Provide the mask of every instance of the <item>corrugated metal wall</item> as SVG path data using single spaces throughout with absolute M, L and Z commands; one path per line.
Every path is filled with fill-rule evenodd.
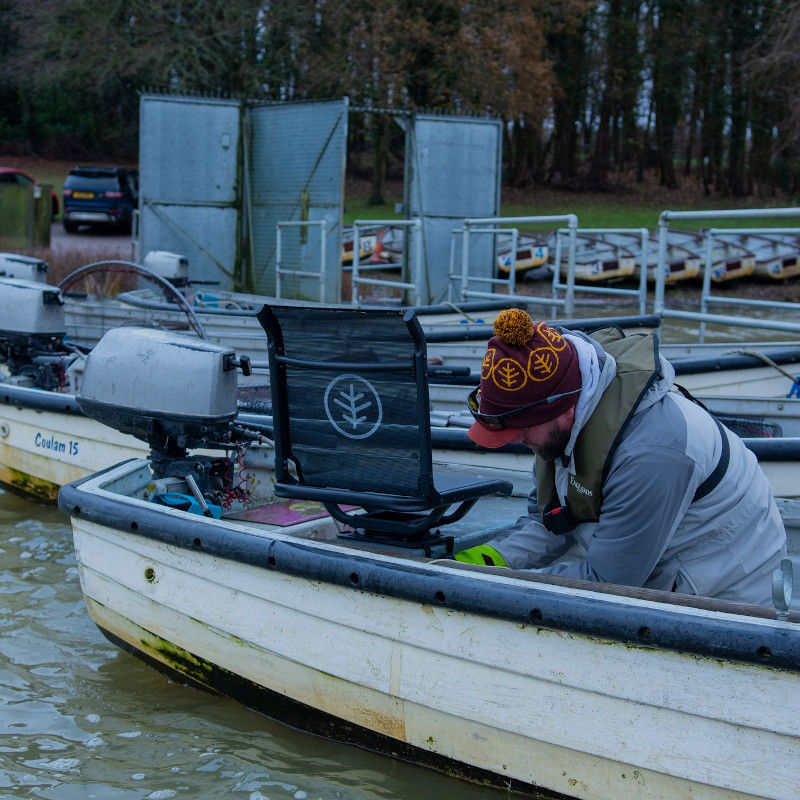
M 185 255 L 189 260 L 191 277 L 198 280 L 219 281 L 222 289 L 234 289 L 240 266 L 240 210 L 242 203 L 240 172 L 240 129 L 241 107 L 238 101 L 156 95 L 142 95 L 140 102 L 140 225 L 141 258 L 152 250 L 167 250 Z
M 464 218 L 498 216 L 500 209 L 500 194 L 502 143 L 502 129 L 500 120 L 419 114 L 413 117 L 407 138 L 405 204 L 411 216 L 421 216 L 423 227 L 424 256 L 428 279 L 428 303 L 445 298 L 450 258 L 451 230 L 461 226 Z M 470 274 L 491 277 L 493 269 L 493 243 L 488 235 L 470 241 L 471 260 L 476 263 Z
M 322 243 L 318 227 L 286 229 L 282 243 L 282 267 L 299 271 L 318 272 L 322 247 L 326 254 L 325 302 L 341 301 L 341 241 L 348 116 L 348 99 L 312 102 L 256 104 L 241 101 L 143 94 L 140 109 L 140 225 L 141 257 L 151 250 L 171 250 L 188 256 L 192 278 L 219 281 L 221 289 L 250 288 L 267 296 L 275 293 L 276 226 L 279 221 L 326 220 L 328 233 Z M 445 298 L 450 260 L 451 229 L 461 226 L 464 217 L 490 217 L 499 214 L 502 131 L 499 120 L 421 114 L 404 121 L 407 133 L 405 208 L 409 217 L 422 217 L 425 278 L 424 303 Z M 282 281 L 282 296 L 319 301 L 320 285 L 315 278 L 291 277 Z M 477 268 L 470 274 L 490 274 L 494 268 L 490 236 L 469 243 Z
M 324 297 L 326 302 L 339 302 L 341 291 L 341 237 L 348 116 L 347 98 L 331 101 L 273 104 L 249 107 L 246 117 L 248 129 L 247 169 L 250 197 L 249 207 L 252 260 L 252 281 L 257 293 L 273 294 L 275 289 L 275 261 L 276 225 L 278 221 L 327 220 L 327 234 L 324 244 L 320 242 L 319 228 L 315 226 L 307 229 L 288 228 L 282 236 L 282 267 L 311 272 L 318 272 L 322 245 L 326 248 L 326 276 Z M 282 280 L 282 296 L 303 299 L 320 300 L 319 282 L 310 278 L 290 277 Z

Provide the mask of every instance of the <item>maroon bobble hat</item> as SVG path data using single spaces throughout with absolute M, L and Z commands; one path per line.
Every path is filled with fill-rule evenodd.
M 493 327 L 494 335 L 489 341 L 482 365 L 480 389 L 480 412 L 487 414 L 501 414 L 565 392 L 576 392 L 549 403 L 543 403 L 508 419 L 506 429 L 492 432 L 476 421 L 469 430 L 467 435 L 479 445 L 490 448 L 499 447 L 510 442 L 520 434 L 521 429 L 537 426 L 557 418 L 577 403 L 582 383 L 578 357 L 575 347 L 557 331 L 543 322 L 534 322 L 526 312 L 520 309 L 507 309 L 498 314 Z

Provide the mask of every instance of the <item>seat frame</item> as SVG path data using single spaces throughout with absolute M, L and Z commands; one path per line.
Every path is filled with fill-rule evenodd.
M 352 528 L 355 534 L 343 534 L 348 538 L 365 538 L 371 541 L 410 547 L 424 547 L 427 551 L 432 542 L 446 541 L 439 533 L 431 534 L 432 528 L 451 524 L 461 519 L 481 497 L 493 494 L 509 495 L 513 486 L 509 482 L 497 480 L 479 480 L 472 476 L 448 472 L 445 482 L 451 485 L 440 491 L 437 487 L 432 462 L 432 456 L 426 343 L 423 330 L 413 310 L 406 311 L 402 317 L 410 336 L 409 361 L 394 363 L 338 362 L 294 358 L 288 354 L 280 321 L 271 307 L 266 304 L 257 316 L 267 335 L 272 396 L 275 452 L 275 494 L 283 497 L 319 501 L 334 519 Z M 336 369 L 345 372 L 370 373 L 412 370 L 416 385 L 419 458 L 418 493 L 413 496 L 309 485 L 303 482 L 302 468 L 292 451 L 287 379 L 287 366 L 303 369 Z M 363 510 L 358 513 L 352 513 L 341 506 L 354 506 Z M 322 308 L 306 307 L 301 310 L 312 314 Z M 452 552 L 452 537 L 448 537 L 447 550 Z M 332 313 L 331 308 L 324 308 L 325 315 Z M 456 508 L 448 514 L 448 509 L 456 504 Z

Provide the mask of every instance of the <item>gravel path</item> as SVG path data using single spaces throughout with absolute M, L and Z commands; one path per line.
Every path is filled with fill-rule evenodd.
M 132 256 L 132 249 L 131 238 L 129 234 L 117 234 L 109 232 L 91 231 L 83 229 L 77 233 L 67 233 L 60 222 L 55 222 L 51 228 L 51 249 L 64 254 L 73 253 L 98 254 L 104 257 L 115 257 L 130 260 Z

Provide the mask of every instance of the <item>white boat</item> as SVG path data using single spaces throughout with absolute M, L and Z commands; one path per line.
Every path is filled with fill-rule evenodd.
M 667 262 L 665 266 L 665 283 L 669 284 L 681 281 L 695 279 L 701 275 L 703 260 L 699 249 L 703 238 L 692 232 L 669 229 L 667 233 Z M 657 279 L 658 249 L 658 240 L 656 234 L 652 232 L 650 238 L 650 245 L 648 253 L 648 273 L 647 278 L 649 283 L 655 283 Z
M 522 275 L 546 265 L 549 259 L 550 252 L 548 243 L 541 235 L 523 231 L 519 231 L 516 250 L 512 255 L 512 237 L 511 233 L 498 235 L 496 262 L 499 274 L 508 275 L 512 267 L 517 275 Z
M 775 280 L 781 280 L 800 275 L 800 236 L 789 234 L 772 234 L 765 230 L 763 234 L 741 234 L 731 231 L 730 233 L 716 234 L 715 238 L 724 241 L 734 242 L 750 252 L 754 262 L 754 274 L 759 277 Z
M 266 348 L 262 331 L 254 315 L 270 298 L 252 294 L 228 292 L 195 285 L 189 280 L 186 267 L 162 268 L 159 273 L 140 265 L 120 261 L 90 264 L 70 274 L 58 284 L 63 294 L 66 329 L 73 344 L 87 348 L 93 347 L 107 330 L 122 326 L 150 326 L 167 330 L 185 331 L 249 355 L 255 361 L 266 360 Z M 508 306 L 508 300 L 499 299 L 455 304 L 447 303 L 418 307 L 419 317 L 426 328 L 457 324 L 461 330 L 491 322 L 499 311 Z M 120 279 L 143 283 L 142 287 L 119 292 Z M 300 301 L 281 299 L 280 303 L 286 305 L 305 305 Z M 164 252 L 163 257 L 174 256 L 166 264 L 179 264 L 178 257 Z
M 150 441 L 161 457 L 122 464 L 61 489 L 59 505 L 71 519 L 81 586 L 90 616 L 109 639 L 180 680 L 229 695 L 293 725 L 513 791 L 595 800 L 682 797 L 795 799 L 800 722 L 791 711 L 800 686 L 800 616 L 790 603 L 791 563 L 787 559 L 774 579 L 774 608 L 461 564 L 441 556 L 490 537 L 522 510 L 522 498 L 483 497 L 467 516 L 444 527 L 442 535 L 405 538 L 349 534 L 319 506 L 283 497 L 284 487 L 294 486 L 289 468 L 273 473 L 272 454 L 257 446 L 233 454 L 235 463 L 163 458 L 163 445 L 179 420 L 161 416 L 165 428 Z M 144 431 L 176 393 L 165 381 L 137 387 L 130 406 L 109 383 L 121 375 L 101 359 L 80 403 L 130 430 Z M 229 381 L 216 392 L 194 393 L 180 423 L 188 440 L 213 428 L 210 444 L 218 440 L 236 405 Z M 800 548 L 797 506 L 784 504 L 792 554 Z M 341 440 L 340 468 L 347 470 L 360 444 Z M 337 474 L 329 502 L 350 491 Z M 203 353 L 218 364 L 225 353 L 204 344 Z M 136 366 L 130 363 L 123 382 L 129 386 Z M 198 373 L 209 376 L 213 367 L 197 364 Z M 363 474 L 364 481 L 381 481 L 382 475 Z M 503 486 L 488 481 L 486 490 L 503 491 Z M 216 485 L 210 477 L 236 475 Z
M 715 283 L 722 283 L 727 281 L 750 276 L 755 272 L 755 258 L 750 249 L 741 242 L 729 237 L 714 236 L 712 248 L 711 281 Z
M 359 258 L 364 259 L 368 258 L 374 254 L 378 243 L 378 238 L 381 228 L 370 229 L 366 228 L 360 231 L 359 244 Z M 354 236 L 352 226 L 347 226 L 343 228 L 342 237 L 342 255 L 341 259 L 343 267 L 351 265 L 353 261 L 354 245 Z
M 575 270 L 575 280 L 593 282 L 630 277 L 635 274 L 636 260 L 634 250 L 626 244 L 605 241 L 601 236 L 578 233 L 576 237 Z M 564 230 L 551 234 L 547 241 L 551 258 L 555 269 L 559 269 L 560 275 L 565 278 L 568 270 L 567 245 L 567 237 Z M 556 238 L 561 237 L 560 259 L 558 264 L 554 263 L 558 249 Z

